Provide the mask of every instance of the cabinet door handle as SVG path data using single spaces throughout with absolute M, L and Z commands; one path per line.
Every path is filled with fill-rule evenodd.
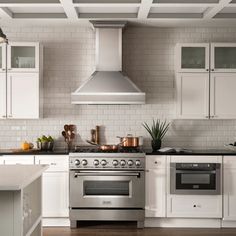
M 213 69 L 211 69 L 211 71 L 216 71 Z
M 10 115 L 9 116 L 10 118 L 13 117 L 12 112 L 12 76 L 10 76 Z
M 3 114 L 2 118 L 6 118 L 8 116 L 4 115 Z
M 209 71 L 209 69 L 206 69 L 206 71 Z
M 2 71 L 6 71 L 7 70 L 3 68 Z
M 209 119 L 210 117 L 211 116 L 206 116 L 204 117 Z
M 56 166 L 58 164 L 54 163 L 52 163 L 50 164 Z

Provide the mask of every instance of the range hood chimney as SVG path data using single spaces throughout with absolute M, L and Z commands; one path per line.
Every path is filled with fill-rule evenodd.
M 96 33 L 96 71 L 91 75 L 89 79 L 82 84 L 75 92 L 71 94 L 72 104 L 145 104 L 145 95 L 122 71 L 122 30 L 126 23 L 127 22 L 114 21 L 90 21 L 95 29 Z

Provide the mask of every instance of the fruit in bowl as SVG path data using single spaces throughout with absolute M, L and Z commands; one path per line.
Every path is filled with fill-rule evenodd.
M 39 150 L 46 151 L 52 151 L 54 146 L 54 139 L 50 136 L 46 137 L 48 136 L 43 135 L 42 137 L 37 139 L 37 147 Z

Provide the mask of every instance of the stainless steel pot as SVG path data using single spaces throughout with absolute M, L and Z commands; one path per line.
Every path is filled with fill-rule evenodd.
M 118 136 L 116 137 L 120 139 L 120 146 L 123 147 L 132 147 L 134 148 L 139 147 L 140 142 L 139 138 L 140 140 L 140 137 L 135 137 L 131 135 L 133 134 L 129 134 L 125 137 L 122 137 Z

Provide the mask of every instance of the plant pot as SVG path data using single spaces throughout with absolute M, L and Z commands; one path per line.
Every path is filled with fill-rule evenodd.
M 151 143 L 153 152 L 155 152 L 159 150 L 161 148 L 162 140 L 152 140 L 152 142 Z

